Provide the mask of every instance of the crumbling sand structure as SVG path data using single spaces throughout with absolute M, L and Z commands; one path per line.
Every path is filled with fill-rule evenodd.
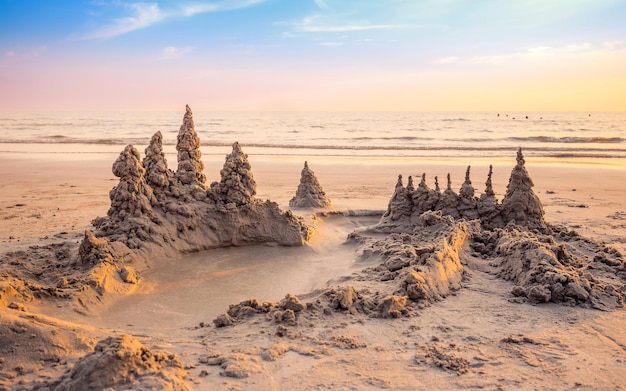
M 43 384 L 39 389 L 68 390 L 67 391 L 117 389 L 156 390 L 170 390 L 185 391 L 193 389 L 184 382 L 187 374 L 179 357 L 168 352 L 154 351 L 145 346 L 135 338 L 129 335 L 123 335 L 119 337 L 110 337 L 98 342 L 93 352 L 86 355 L 77 361 L 73 368 L 59 378 L 47 384 Z
M 531 189 L 534 185 L 525 167 L 525 161 L 520 147 L 517 153 L 517 164 L 512 171 L 506 193 L 501 205 L 501 216 L 505 223 L 511 222 L 530 227 L 544 225 L 544 211 L 539 199 Z
M 489 172 L 484 193 L 477 198 L 470 179 L 470 166 L 466 171 L 465 179 L 458 194 L 452 190 L 450 177 L 448 173 L 448 181 L 446 190 L 442 193 L 439 189 L 438 180 L 434 190 L 429 189 L 426 183 L 424 174 L 418 188 L 413 188 L 411 176 L 407 187 L 403 186 L 401 174 L 393 195 L 381 222 L 387 225 L 395 225 L 400 227 L 417 223 L 421 214 L 428 211 L 441 211 L 443 215 L 470 220 L 479 219 L 483 227 L 488 228 L 502 227 L 508 224 L 516 224 L 531 228 L 541 227 L 545 225 L 543 208 L 539 199 L 532 190 L 533 184 L 524 165 L 525 163 L 520 147 L 517 154 L 517 164 L 512 172 L 504 199 L 500 205 L 497 200 L 491 183 L 492 167 Z
M 331 206 L 331 201 L 324 191 L 315 173 L 309 168 L 307 160 L 306 162 L 305 160 L 304 167 L 301 172 L 301 178 L 295 195 L 289 202 L 289 207 L 300 208 L 322 208 Z
M 517 163 L 512 171 L 503 201 L 499 204 L 492 186 L 493 167 L 490 166 L 484 193 L 477 198 L 470 179 L 470 166 L 466 171 L 465 180 L 458 194 L 452 191 L 449 173 L 447 189 L 441 194 L 437 180 L 435 191 L 428 189 L 423 174 L 421 184 L 415 189 L 410 176 L 408 184 L 405 188 L 400 175 L 386 212 L 378 224 L 370 229 L 376 232 L 390 233 L 389 242 L 397 234 L 407 235 L 403 242 L 413 241 L 418 233 L 423 236 L 425 231 L 433 230 L 429 226 L 435 215 L 479 223 L 480 227 L 471 231 L 471 247 L 483 258 L 491 260 L 494 274 L 516 283 L 511 293 L 521 300 L 537 303 L 551 302 L 584 306 L 607 310 L 623 306 L 626 298 L 619 281 L 624 275 L 624 258 L 621 253 L 596 242 L 582 238 L 563 228 L 549 225 L 544 221 L 544 212 L 541 202 L 532 189 L 533 183 L 525 167 L 525 161 L 520 147 L 517 153 Z M 435 273 L 428 278 L 438 281 L 438 286 L 456 286 L 456 278 L 447 273 Z M 383 265 L 399 263 L 393 252 L 385 251 Z M 607 264 L 619 266 L 609 272 L 609 276 L 597 270 L 608 271 Z M 574 252 L 579 246 L 586 250 Z M 461 272 L 463 268 L 459 266 L 457 272 Z M 419 241 L 426 243 L 422 236 Z M 375 246 L 366 251 L 374 251 Z M 439 282 L 441 276 L 447 277 Z
M 275 202 L 255 200 L 256 185 L 247 156 L 236 141 L 233 145 L 232 153 L 227 155 L 220 181 L 207 186 L 200 150 L 201 143 L 195 130 L 191 109 L 188 105 L 177 138 L 178 168 L 175 173 L 168 168 L 162 146 L 162 136 L 159 131 L 152 137 L 142 163 L 138 150 L 131 145 L 125 148 L 113 165 L 113 172 L 121 181 L 110 192 L 111 206 L 106 217 L 94 220 L 95 233 L 87 232 L 81 253 L 83 263 L 95 262 L 99 259 L 121 260 L 130 253 L 143 254 L 171 254 L 234 245 L 244 245 L 260 243 L 276 243 L 280 245 L 295 246 L 302 245 L 309 237 L 311 230 L 302 220 L 289 212 L 283 212 Z M 103 255 L 97 249 L 103 249 Z

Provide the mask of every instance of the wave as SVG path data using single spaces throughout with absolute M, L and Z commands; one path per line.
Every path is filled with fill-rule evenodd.
M 626 139 L 619 137 L 578 137 L 574 136 L 564 137 L 536 136 L 532 136 L 528 137 L 509 137 L 508 140 L 520 142 L 528 142 L 551 143 L 573 143 L 580 144 L 578 143 L 597 144 L 616 144 L 623 143 Z
M 263 142 L 253 141 L 243 144 L 256 147 L 271 148 L 322 149 L 357 149 L 408 150 L 412 149 L 471 150 L 508 150 L 521 146 L 526 150 L 571 150 L 564 147 L 548 147 L 549 143 L 564 144 L 619 144 L 624 143 L 626 139 L 621 137 L 553 137 L 543 136 L 521 137 L 511 137 L 499 139 L 482 137 L 462 138 L 446 138 L 407 136 L 377 137 L 363 136 L 361 137 L 343 138 L 337 137 L 304 139 L 299 143 L 295 144 L 287 142 Z M 150 137 L 144 137 L 80 138 L 57 134 L 32 138 L 0 138 L 0 143 L 7 144 L 62 144 L 143 145 L 149 145 Z M 573 150 L 622 151 L 626 148 L 577 147 Z M 202 145 L 213 146 L 227 146 L 232 145 L 232 141 L 207 140 Z M 176 139 L 163 140 L 163 145 L 176 145 Z M 411 144 L 405 142 L 434 142 L 433 145 Z M 212 134 L 231 135 L 230 131 L 212 132 Z M 380 142 L 404 142 L 400 145 L 381 144 Z M 232 137 L 244 135 L 252 132 L 240 132 Z M 367 145 L 355 144 L 355 141 L 368 143 Z M 322 144 L 311 142 L 316 140 L 326 142 Z M 299 133 L 299 131 L 292 131 L 288 133 Z M 537 146 L 537 144 L 546 144 L 546 146 Z M 198 132 L 202 135 L 208 132 Z

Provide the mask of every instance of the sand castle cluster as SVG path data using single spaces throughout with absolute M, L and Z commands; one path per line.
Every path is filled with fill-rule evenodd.
M 215 348 L 192 365 L 220 366 L 220 376 L 242 378 L 266 371 L 264 362 L 273 362 L 289 350 L 303 356 L 329 356 L 329 346 L 347 350 L 365 348 L 365 344 L 347 334 L 328 334 L 328 329 L 344 329 L 347 317 L 362 325 L 365 318 L 399 318 L 417 316 L 422 309 L 462 290 L 477 270 L 511 283 L 510 302 L 553 303 L 599 309 L 607 311 L 623 307 L 626 301 L 626 262 L 621 251 L 545 221 L 543 207 L 535 192 L 520 148 L 502 202 L 498 201 L 492 182 L 493 167 L 489 169 L 484 192 L 478 197 L 470 179 L 470 166 L 458 193 L 452 190 L 450 174 L 443 192 L 436 176 L 434 189 L 427 186 L 425 173 L 416 187 L 410 175 L 406 187 L 400 175 L 387 207 L 377 223 L 353 231 L 345 241 L 355 247 L 357 264 L 364 264 L 363 269 L 322 288 L 299 296 L 288 292 L 280 302 L 262 301 L 252 298 L 233 305 L 213 320 L 214 329 L 204 322 L 196 329 L 207 333 L 205 344 L 212 347 L 219 334 L 245 323 L 253 324 L 254 331 L 245 331 L 245 339 L 254 341 L 254 349 Z M 126 146 L 111 167 L 119 182 L 109 193 L 111 204 L 106 216 L 95 219 L 78 247 L 66 242 L 5 255 L 1 263 L 0 305 L 26 313 L 25 303 L 41 300 L 73 300 L 73 309 L 85 315 L 115 294 L 129 293 L 141 280 L 141 272 L 163 257 L 218 247 L 266 243 L 300 247 L 308 241 L 314 229 L 290 211 L 283 212 L 275 202 L 256 200 L 256 184 L 247 155 L 235 141 L 220 173 L 220 180 L 208 185 L 191 110 L 188 105 L 177 137 L 178 166 L 176 172 L 167 167 L 161 132 L 154 133 L 143 158 L 133 145 Z M 0 318 L 0 329 L 13 336 L 0 346 L 0 355 L 28 344 L 38 349 L 37 357 L 14 355 L 5 362 L 23 372 L 35 371 L 39 362 L 73 360 L 74 366 L 58 377 L 38 383 L 33 389 L 88 389 L 123 388 L 130 384 L 137 389 L 191 389 L 186 382 L 187 372 L 180 356 L 151 349 L 130 335 L 82 338 L 89 333 L 73 329 L 57 336 L 52 321 L 26 323 L 14 314 L 6 319 Z M 305 161 L 298 190 L 288 204 L 294 208 L 327 208 L 332 205 L 314 172 Z M 455 356 L 449 348 L 431 343 L 423 346 L 423 359 L 461 374 L 470 371 L 469 361 Z M 70 341 L 78 357 L 54 348 L 60 338 Z M 317 218 L 341 215 L 338 211 L 317 213 Z
M 613 309 L 624 305 L 626 294 L 623 283 L 624 273 L 624 259 L 621 253 L 596 242 L 583 238 L 561 227 L 551 226 L 545 222 L 542 203 L 532 189 L 533 183 L 525 167 L 525 160 L 521 148 L 517 151 L 517 164 L 512 170 L 504 198 L 500 204 L 496 198 L 492 184 L 493 169 L 490 165 L 485 191 L 480 197 L 476 197 L 470 178 L 470 166 L 466 170 L 465 180 L 458 194 L 452 191 L 449 174 L 446 191 L 440 192 L 437 179 L 435 189 L 428 189 L 424 176 L 416 189 L 410 176 L 408 185 L 404 188 L 400 176 L 386 212 L 376 226 L 370 228 L 373 232 L 402 233 L 412 238 L 447 217 L 456 221 L 478 222 L 479 226 L 473 227 L 468 241 L 478 256 L 489 260 L 495 274 L 516 284 L 512 291 L 514 296 L 535 303 L 553 302 L 594 307 L 600 309 Z M 429 278 L 440 284 L 458 286 L 457 277 L 435 271 Z M 598 273 L 597 269 L 607 269 L 595 263 L 608 257 L 618 268 L 613 269 L 614 278 L 601 279 L 606 273 Z M 390 262 L 395 269 L 397 256 L 386 251 L 384 266 L 391 270 L 381 278 L 388 279 L 393 270 L 388 267 Z M 586 250 L 573 252 L 582 245 Z M 380 244 L 368 244 L 372 248 L 378 248 Z M 420 237 L 418 243 L 429 242 Z M 443 281 L 436 281 L 443 275 Z M 594 255 L 589 258 L 587 251 Z
M 288 325 L 295 325 L 319 314 L 340 311 L 378 317 L 399 317 L 443 299 L 462 287 L 469 266 L 464 258 L 477 258 L 480 265 L 501 278 L 516 283 L 511 292 L 517 300 L 535 303 L 550 302 L 609 310 L 624 306 L 626 296 L 626 268 L 623 254 L 612 248 L 582 237 L 561 227 L 551 226 L 545 222 L 542 204 L 532 189 L 533 183 L 525 167 L 525 161 L 521 149 L 517 153 L 517 163 L 512 171 L 503 201 L 498 203 L 492 185 L 492 166 L 489 171 L 485 192 L 478 199 L 469 179 L 470 167 L 458 195 L 451 188 L 449 174 L 447 189 L 441 193 L 437 179 L 435 189 L 428 189 L 424 176 L 416 189 L 410 176 L 405 188 L 400 175 L 387 210 L 377 224 L 351 233 L 348 240 L 357 243 L 359 260 L 375 260 L 376 266 L 366 268 L 348 285 L 329 288 L 287 315 Z M 258 312 L 282 325 L 284 303 L 261 303 L 247 301 L 231 307 L 228 312 L 214 320 L 218 327 L 233 325 Z M 370 284 L 377 280 L 375 293 Z
M 313 231 L 301 219 L 289 212 L 283 212 L 275 202 L 255 200 L 256 185 L 247 156 L 236 141 L 220 173 L 222 179 L 207 186 L 200 150 L 200 140 L 195 130 L 191 109 L 187 106 L 185 115 L 179 131 L 176 149 L 178 153 L 178 168 L 175 173 L 169 169 L 162 148 L 162 135 L 158 131 L 152 138 L 142 162 L 138 151 L 130 145 L 125 148 L 113 165 L 113 173 L 121 180 L 110 192 L 111 206 L 106 217 L 94 220 L 95 238 L 117 244 L 117 248 L 111 246 L 103 251 L 114 258 L 122 258 L 132 250 L 142 252 L 159 250 L 174 253 L 200 250 L 209 248 L 270 242 L 289 246 L 302 245 Z M 86 251 L 82 253 L 83 261 L 97 255 Z M 85 242 L 93 242 L 91 233 L 87 233 Z M 119 248 L 120 243 L 129 248 Z
M 416 188 L 413 182 L 413 178 L 409 176 L 407 187 L 403 186 L 402 176 L 400 174 L 394 193 L 381 223 L 389 227 L 396 226 L 401 230 L 403 226 L 417 223 L 424 212 L 433 211 L 439 211 L 443 214 L 458 219 L 472 220 L 479 219 L 483 227 L 490 229 L 511 224 L 533 228 L 545 225 L 543 208 L 539 199 L 532 190 L 533 184 L 525 167 L 525 161 L 521 149 L 517 153 L 517 163 L 512 172 L 503 201 L 499 203 L 495 196 L 492 184 L 492 165 L 490 168 L 484 193 L 479 197 L 475 197 L 475 190 L 470 179 L 470 167 L 468 166 L 464 181 L 458 194 L 451 188 L 451 179 L 448 173 L 446 190 L 441 191 L 437 177 L 435 177 L 435 189 L 430 189 L 426 183 L 426 176 L 424 173 L 419 184 Z

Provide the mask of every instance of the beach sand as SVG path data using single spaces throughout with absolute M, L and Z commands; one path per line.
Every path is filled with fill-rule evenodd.
M 482 192 L 490 163 L 494 165 L 493 185 L 498 199 L 502 200 L 515 160 L 480 161 L 296 156 L 270 156 L 248 154 L 257 184 L 257 198 L 276 201 L 284 211 L 296 191 L 303 162 L 308 161 L 332 203 L 333 214 L 317 216 L 317 230 L 310 243 L 300 248 L 260 245 L 216 249 L 151 260 L 150 266 L 139 271 L 139 283 L 121 291 L 114 291 L 78 312 L 59 295 L 32 294 L 25 301 L 5 290 L 0 298 L 0 389 L 33 389 L 61 377 L 69 368 L 79 372 L 78 360 L 92 353 L 97 342 L 112 336 L 132 335 L 137 341 L 121 341 L 122 346 L 140 346 L 150 352 L 167 351 L 177 356 L 175 361 L 157 360 L 149 367 L 159 373 L 182 379 L 175 388 L 246 390 L 339 389 L 499 389 L 624 389 L 626 366 L 626 312 L 623 308 L 607 311 L 548 303 L 534 304 L 516 302 L 511 293 L 513 283 L 493 275 L 471 251 L 461 250 L 461 261 L 468 266 L 461 288 L 445 298 L 396 319 L 373 317 L 354 311 L 325 314 L 320 311 L 302 317 L 294 328 L 282 328 L 275 320 L 255 315 L 230 327 L 215 328 L 212 321 L 232 305 L 251 298 L 278 303 L 290 292 L 304 302 L 315 302 L 323 289 L 356 280 L 362 289 L 377 290 L 378 285 L 366 281 L 360 271 L 373 265 L 357 255 L 358 245 L 345 239 L 355 230 L 376 224 L 392 196 L 398 175 L 419 177 L 425 172 L 430 186 L 451 172 L 453 189 L 461 187 L 467 164 L 472 164 L 471 178 L 478 195 Z M 9 263 L 26 273 L 54 252 L 55 244 L 65 242 L 74 252 L 95 217 L 105 216 L 110 205 L 109 192 L 119 181 L 110 171 L 117 154 L 51 155 L 0 154 L 0 242 L 5 282 Z M 548 161 L 535 162 L 528 157 L 525 164 L 534 182 L 534 190 L 544 205 L 546 222 L 570 228 L 584 236 L 626 252 L 626 184 L 623 167 Z M 218 180 L 225 153 L 203 155 L 208 183 Z M 310 210 L 295 210 L 296 214 L 310 218 Z M 171 167 L 176 158 L 167 155 Z

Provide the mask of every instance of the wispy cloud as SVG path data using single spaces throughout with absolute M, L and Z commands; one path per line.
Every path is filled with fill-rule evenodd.
M 159 56 L 155 59 L 158 61 L 162 61 L 175 59 L 180 58 L 184 56 L 192 50 L 193 50 L 193 47 L 189 46 L 184 47 L 168 46 L 161 49 Z
M 560 57 L 565 58 L 573 58 L 614 50 L 620 46 L 618 41 L 613 41 L 608 46 L 606 42 L 599 47 L 595 46 L 588 42 L 582 43 L 575 43 L 559 46 L 536 46 L 513 52 L 509 52 L 467 57 L 450 56 L 434 59 L 431 63 L 437 65 L 466 64 L 473 65 L 491 65 L 496 66 L 511 63 L 518 63 L 521 61 L 541 61 L 545 59 Z
M 624 48 L 626 46 L 626 42 L 622 41 L 616 41 L 618 40 L 614 41 L 610 41 L 604 42 L 601 45 L 609 50 L 615 50 Z
M 459 57 L 455 56 L 448 56 L 450 57 L 439 58 L 432 61 L 432 63 L 437 65 L 454 64 L 459 62 Z
M 218 2 L 211 2 L 199 3 L 191 5 L 181 5 L 176 8 L 164 10 L 160 7 L 158 3 L 144 3 L 144 2 L 124 4 L 124 7 L 130 11 L 132 15 L 125 17 L 115 19 L 108 23 L 82 36 L 81 39 L 85 40 L 113 38 L 137 30 L 142 29 L 167 20 L 185 18 L 204 13 L 234 10 L 239 9 L 246 8 L 256 4 L 264 2 L 268 0 L 223 0 Z
M 314 0 L 315 4 L 321 9 L 322 9 L 326 10 L 331 8 L 330 7 L 325 0 Z
M 135 14 L 132 16 L 116 19 L 109 24 L 103 26 L 81 37 L 86 40 L 95 39 L 101 39 L 110 38 L 128 33 L 140 29 L 147 27 L 164 20 L 168 17 L 160 8 L 158 4 L 154 3 L 149 4 L 145 3 L 126 4 L 126 7 Z
M 306 18 L 299 22 L 292 24 L 295 31 L 300 32 L 314 33 L 319 32 L 323 33 L 326 32 L 332 33 L 341 32 L 350 32 L 376 30 L 395 30 L 412 28 L 412 26 L 397 24 L 372 24 L 365 22 L 353 22 L 336 24 L 319 23 L 319 15 L 314 15 Z
M 334 42 L 331 41 L 327 42 L 319 42 L 318 44 L 319 46 L 330 47 L 335 47 L 344 46 L 345 43 L 343 42 Z

